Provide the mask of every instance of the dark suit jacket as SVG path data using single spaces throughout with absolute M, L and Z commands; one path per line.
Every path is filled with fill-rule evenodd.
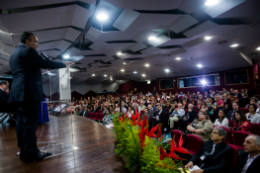
M 229 110 L 227 114 L 227 118 L 229 119 L 233 119 L 232 114 L 234 110 Z
M 207 141 L 202 149 L 193 156 L 191 160 L 194 164 L 200 166 L 202 170 L 203 169 L 205 173 L 209 172 L 212 173 L 221 173 L 230 172 L 233 160 L 233 150 L 224 142 L 222 142 L 216 145 L 214 153 L 209 155 L 202 161 L 201 161 L 200 157 L 206 152 L 210 153 L 212 149 L 213 145 L 213 141 L 209 140 L 210 141 Z
M 82 116 L 83 116 L 84 110 L 81 111 L 80 109 L 77 114 L 77 115 Z
M 35 50 L 24 45 L 19 45 L 12 54 L 9 62 L 11 69 L 13 77 L 13 81 L 10 95 L 9 100 L 11 102 L 35 101 L 43 101 L 43 96 L 41 72 L 41 68 L 46 69 L 63 68 L 67 66 L 62 62 L 55 62 L 45 58 L 42 58 Z
M 14 111 L 12 108 L 11 104 L 8 103 L 8 101 L 9 95 L 6 93 L 1 89 L 0 90 L 0 112 L 9 112 Z
M 237 163 L 233 170 L 232 169 L 231 173 L 241 173 L 241 172 L 247 161 L 248 157 L 249 154 L 244 152 L 245 151 L 241 151 L 241 152 L 238 159 Z M 246 173 L 250 173 L 259 172 L 256 170 L 259 170 L 260 157 L 258 156 L 250 165 L 246 171 Z
M 193 122 L 196 116 L 196 112 L 193 108 L 191 112 L 189 112 L 187 110 L 187 114 L 184 116 L 186 117 L 188 113 L 189 113 L 188 123 L 189 122 Z
M 166 117 L 166 113 L 165 110 L 162 109 L 162 110 L 160 114 L 158 113 L 160 112 L 159 110 L 155 116 L 158 115 L 159 114 L 159 119 L 159 121 L 158 121 L 155 119 L 154 119 L 156 123 L 164 123 Z

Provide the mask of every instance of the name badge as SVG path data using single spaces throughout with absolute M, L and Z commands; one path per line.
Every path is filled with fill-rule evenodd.
M 159 119 L 159 116 L 157 114 L 156 119 Z
M 205 156 L 203 155 L 199 158 L 203 161 L 205 158 Z

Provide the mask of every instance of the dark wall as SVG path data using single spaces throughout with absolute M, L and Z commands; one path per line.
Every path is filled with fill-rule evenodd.
M 255 84 L 253 72 L 253 68 L 251 65 L 250 67 L 240 68 L 238 69 L 226 70 L 229 71 L 243 69 L 248 69 L 249 84 L 240 84 L 230 85 L 226 85 L 224 80 L 226 79 L 224 77 L 225 71 L 216 72 L 200 74 L 196 74 L 188 76 L 184 76 L 172 77 L 173 78 L 176 80 L 176 82 L 174 82 L 174 89 L 163 90 L 159 90 L 159 80 L 162 79 L 168 79 L 166 78 L 157 78 L 156 81 L 156 86 L 157 90 L 159 93 L 164 92 L 170 92 L 174 93 L 182 91 L 185 93 L 188 91 L 191 93 L 196 92 L 198 91 L 203 92 L 203 88 L 202 87 L 186 88 L 182 88 L 178 89 L 177 83 L 177 78 L 184 77 L 188 77 L 200 75 L 209 74 L 219 73 L 220 79 L 220 85 L 218 86 L 209 86 L 209 91 L 210 89 L 215 90 L 221 90 L 224 88 L 228 89 L 229 90 L 230 88 L 237 89 L 242 89 L 246 87 L 253 92 L 255 92 Z
M 134 88 L 137 88 L 137 91 L 135 92 L 141 92 L 145 93 L 149 91 L 152 92 L 154 87 L 156 87 L 156 81 L 151 81 L 150 85 L 149 83 L 148 85 L 147 82 L 142 82 L 132 81 L 133 80 L 129 81 L 120 85 L 118 91 L 117 89 L 117 93 L 121 94 L 125 94 L 130 90 L 134 90 Z

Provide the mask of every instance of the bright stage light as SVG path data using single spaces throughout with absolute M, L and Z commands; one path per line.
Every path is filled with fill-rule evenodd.
M 205 3 L 206 6 L 212 6 L 217 4 L 221 1 L 219 0 L 207 0 Z
M 206 80 L 201 80 L 201 84 L 204 85 L 208 84 L 207 83 Z
M 66 54 L 64 55 L 63 56 L 64 59 L 69 59 L 70 57 L 70 55 Z
M 97 19 L 101 21 L 107 20 L 108 19 L 108 15 L 104 13 L 101 13 L 97 15 Z

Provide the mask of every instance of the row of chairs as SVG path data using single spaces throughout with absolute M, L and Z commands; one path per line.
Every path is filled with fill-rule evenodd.
M 99 111 L 92 113 L 94 112 L 89 112 L 89 117 L 88 118 L 93 120 L 101 122 L 103 119 L 104 115 L 101 110 L 97 110 Z
M 191 153 L 193 155 L 198 152 L 202 147 L 203 149 L 204 143 L 203 141 L 199 136 L 191 134 L 188 134 L 184 137 L 183 137 L 185 149 Z M 238 149 L 236 145 L 234 144 L 227 143 L 232 149 L 234 153 L 234 158 L 232 166 L 233 167 L 235 166 L 238 158 Z M 178 139 L 182 136 L 184 136 L 183 132 L 179 130 L 172 130 L 171 132 L 171 136 L 175 141 L 175 142 L 180 140 Z

